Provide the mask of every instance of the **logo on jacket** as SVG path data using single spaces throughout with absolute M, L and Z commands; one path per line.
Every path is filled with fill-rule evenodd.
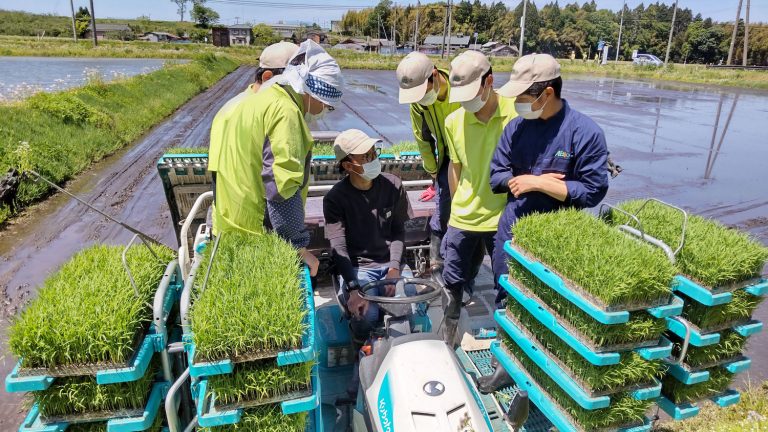
M 572 155 L 569 153 L 563 150 L 560 150 L 556 152 L 555 157 L 558 158 L 566 159 L 570 159 Z

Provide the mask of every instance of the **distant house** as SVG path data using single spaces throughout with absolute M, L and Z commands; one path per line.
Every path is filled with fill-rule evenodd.
M 228 27 L 229 31 L 229 45 L 250 45 L 253 39 L 252 26 L 245 24 L 237 24 Z
M 212 42 L 214 46 L 223 47 L 230 46 L 229 29 L 225 27 L 213 27 L 211 36 L 212 38 Z
M 376 52 L 383 54 L 392 54 L 396 51 L 396 46 L 395 41 L 391 41 L 386 39 L 375 39 L 373 38 L 368 41 L 367 51 Z
M 138 39 L 145 40 L 151 42 L 170 42 L 179 40 L 181 38 L 173 34 L 165 32 L 148 32 Z
M 96 23 L 96 36 L 98 40 L 108 39 L 125 40 L 129 40 L 134 39 L 134 33 L 129 25 L 121 24 L 108 24 Z M 85 38 L 92 38 L 92 26 L 89 24 L 85 34 Z
M 470 44 L 468 48 L 470 50 L 478 51 L 482 51 L 482 45 L 480 44 Z
M 504 45 L 499 42 L 494 41 L 490 41 L 482 45 L 480 49 L 484 52 L 489 52 L 494 49 L 502 45 Z
M 276 24 L 268 24 L 272 29 L 282 40 L 286 41 L 301 42 L 297 40 L 300 32 L 301 26 L 297 25 L 292 25 L 280 23 Z
M 366 38 L 346 38 L 341 40 L 335 45 L 331 48 L 336 49 L 350 50 L 360 52 L 366 51 L 368 44 Z
M 468 48 L 470 44 L 470 36 L 465 36 L 460 34 L 458 35 L 452 35 L 450 39 L 450 45 L 453 48 Z M 424 41 L 424 45 L 442 46 L 444 42 L 448 46 L 449 40 L 446 36 L 445 38 L 441 35 L 428 35 Z
M 508 57 L 517 56 L 519 53 L 518 48 L 515 46 L 503 45 L 499 45 L 490 51 L 489 55 L 495 57 Z
M 341 21 L 335 20 L 331 20 L 331 32 L 334 33 L 341 33 L 342 30 Z

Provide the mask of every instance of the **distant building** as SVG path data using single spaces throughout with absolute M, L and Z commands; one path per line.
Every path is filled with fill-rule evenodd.
M 229 31 L 229 45 L 250 45 L 253 39 L 252 26 L 245 24 L 237 24 L 228 27 Z
M 213 27 L 211 37 L 212 35 L 212 42 L 214 46 L 223 47 L 230 46 L 230 42 L 229 29 L 225 27 Z
M 450 39 L 450 46 L 453 48 L 468 48 L 470 44 L 470 36 L 465 36 L 460 34 L 458 35 L 452 35 Z M 423 44 L 425 45 L 442 46 L 444 42 L 448 46 L 449 40 L 446 36 L 445 38 L 441 35 L 430 35 L 425 38 Z
M 482 51 L 482 45 L 480 44 L 470 44 L 468 48 L 470 50 L 478 51 Z
M 495 57 L 508 57 L 517 56 L 519 53 L 517 46 L 502 45 L 498 45 L 489 52 L 489 55 Z
M 279 23 L 277 24 L 268 24 L 273 30 L 282 40 L 286 41 L 290 41 L 297 42 L 298 36 L 302 27 L 298 25 L 292 25 Z
M 342 31 L 341 21 L 336 20 L 332 20 L 331 23 L 331 32 L 334 33 L 341 33 Z
M 504 45 L 499 42 L 494 41 L 490 41 L 481 45 L 481 50 L 485 52 L 489 52 L 499 46 Z
M 170 42 L 179 40 L 181 38 L 173 34 L 165 32 L 146 32 L 143 36 L 137 39 L 153 42 Z
M 368 41 L 367 51 L 376 52 L 383 54 L 391 54 L 395 53 L 396 47 L 395 41 L 391 41 L 386 39 L 375 39 L 373 38 Z
M 130 26 L 123 24 L 108 24 L 96 23 L 96 36 L 98 40 L 108 39 L 123 40 L 129 40 L 134 39 L 134 33 Z M 89 24 L 85 34 L 85 38 L 92 38 L 92 26 Z

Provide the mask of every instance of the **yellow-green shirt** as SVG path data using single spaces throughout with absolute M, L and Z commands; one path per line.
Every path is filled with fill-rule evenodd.
M 447 71 L 438 68 L 439 73 L 445 78 L 445 82 L 448 87 L 445 100 L 438 100 L 430 106 L 423 106 L 417 103 L 411 104 L 410 113 L 413 133 L 421 155 L 425 171 L 433 175 L 437 174 L 439 169 L 446 157 L 446 151 L 444 127 L 447 116 L 459 108 L 460 103 L 449 103 L 450 92 L 449 75 Z
M 300 189 L 304 192 L 308 183 L 311 150 L 313 142 L 310 132 L 303 117 L 303 101 L 290 87 L 274 85 L 257 93 L 247 90 L 228 103 L 213 121 L 208 169 L 216 173 L 216 200 L 213 216 L 214 234 L 224 231 L 235 230 L 251 233 L 262 233 L 267 200 L 282 201 L 294 196 Z
M 490 165 L 498 142 L 507 123 L 517 116 L 513 98 L 498 97 L 499 103 L 495 112 L 486 124 L 481 122 L 474 115 L 461 108 L 454 112 L 447 118 L 445 127 L 447 144 L 451 162 L 461 164 L 460 178 L 452 200 L 449 225 L 464 230 L 478 232 L 493 232 L 497 231 L 500 216 L 506 204 L 506 194 L 494 194 L 490 187 Z

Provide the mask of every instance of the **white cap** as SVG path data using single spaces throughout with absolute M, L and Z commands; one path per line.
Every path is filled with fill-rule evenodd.
M 469 101 L 474 98 L 477 94 L 482 85 L 482 77 L 490 70 L 491 65 L 487 58 L 483 53 L 472 50 L 468 50 L 457 56 L 451 63 L 451 67 L 449 79 L 451 87 L 449 103 Z
M 333 147 L 337 162 L 349 155 L 360 155 L 365 154 L 378 143 L 382 140 L 369 137 L 369 136 L 360 130 L 356 129 L 349 129 L 339 134 L 335 139 Z
M 285 68 L 291 58 L 295 55 L 299 48 L 298 45 L 288 42 L 279 42 L 268 46 L 263 50 L 259 58 L 259 67 L 266 69 L 280 69 Z
M 416 103 L 422 99 L 426 93 L 428 85 L 428 79 L 432 74 L 435 67 L 433 63 L 425 54 L 418 52 L 410 52 L 399 64 L 396 73 L 399 86 L 399 104 L 411 104 Z
M 509 81 L 496 92 L 505 97 L 516 97 L 525 92 L 534 83 L 548 81 L 552 80 L 560 76 L 560 66 L 555 58 L 548 54 L 530 54 L 522 57 L 515 62 Z

